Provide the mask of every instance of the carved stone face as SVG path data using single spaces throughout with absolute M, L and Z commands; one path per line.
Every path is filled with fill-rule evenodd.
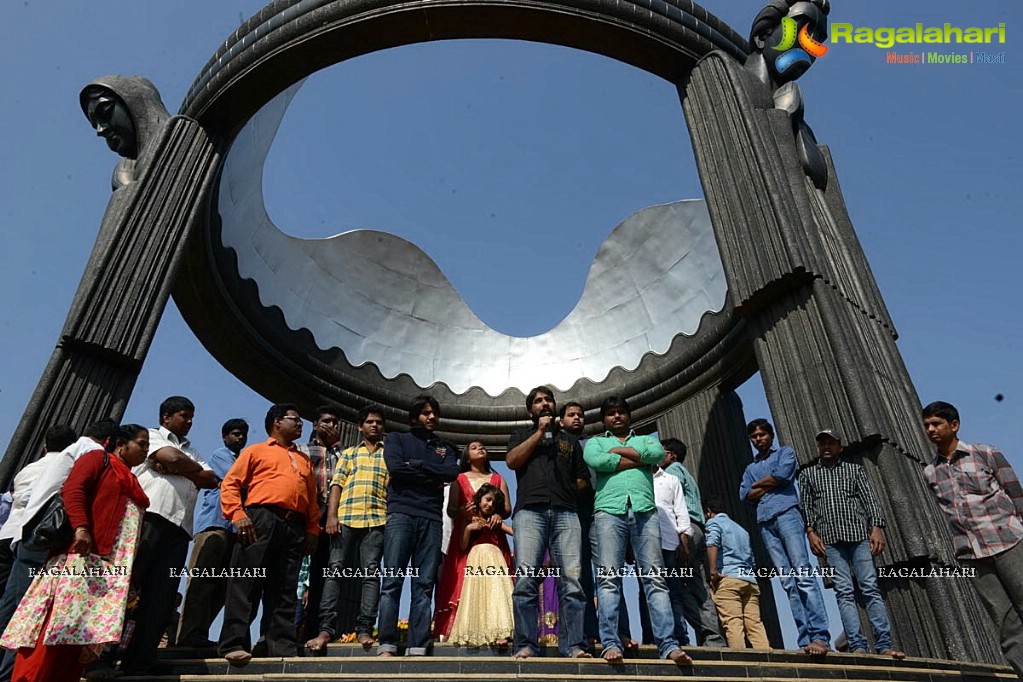
M 110 149 L 123 157 L 130 158 L 137 158 L 137 134 L 133 119 L 127 107 L 121 99 L 115 95 L 108 93 L 96 93 L 89 96 L 86 112 L 88 119 L 95 129 L 98 135 L 105 138 Z

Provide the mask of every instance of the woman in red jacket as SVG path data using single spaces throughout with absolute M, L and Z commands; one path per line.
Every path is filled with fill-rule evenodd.
M 73 542 L 67 551 L 51 557 L 27 591 L 0 642 L 6 648 L 19 647 L 12 682 L 79 681 L 84 664 L 95 657 L 103 645 L 120 641 L 128 593 L 130 574 L 143 513 L 150 503 L 130 468 L 145 461 L 148 451 L 148 429 L 138 425 L 122 426 L 111 453 L 99 448 L 80 457 L 75 463 L 61 492 L 71 526 L 75 529 Z

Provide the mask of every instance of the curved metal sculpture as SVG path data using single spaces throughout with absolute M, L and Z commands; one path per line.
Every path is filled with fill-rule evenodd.
M 283 235 L 268 219 L 261 197 L 261 165 L 295 87 L 318 68 L 389 46 L 443 38 L 498 37 L 530 39 L 582 48 L 606 54 L 679 83 L 700 57 L 718 48 L 741 60 L 746 45 L 740 36 L 696 4 L 598 3 L 599 16 L 589 12 L 592 2 L 521 3 L 504 0 L 446 3 L 423 0 L 410 3 L 339 3 L 273 5 L 251 19 L 221 48 L 197 79 L 180 110 L 220 133 L 230 146 L 206 231 L 190 244 L 188 263 L 175 294 L 180 310 L 205 345 L 230 370 L 265 395 L 287 395 L 307 408 L 327 398 L 340 403 L 353 415 L 368 399 L 382 404 L 397 418 L 410 394 L 428 388 L 445 404 L 445 435 L 459 442 L 482 435 L 489 444 L 501 445 L 508 430 L 523 420 L 523 397 L 534 384 L 551 383 L 566 394 L 593 406 L 610 391 L 628 394 L 639 419 L 649 419 L 692 392 L 706 366 L 733 353 L 742 321 L 728 313 L 726 285 L 712 230 L 701 204 L 675 204 L 641 210 L 617 227 L 599 251 L 580 302 L 562 322 L 547 333 L 525 339 L 499 334 L 478 320 L 431 261 L 416 246 L 382 233 L 355 231 L 324 240 L 298 240 Z M 360 277 L 339 275 L 385 259 L 403 263 L 388 269 L 392 280 L 369 291 Z M 609 313 L 628 323 L 618 337 L 596 328 Z M 300 291 L 281 271 L 304 272 Z M 213 319 L 226 309 L 238 317 L 229 321 Z M 263 265 L 271 249 L 275 273 Z M 330 290 L 346 292 L 341 302 Z
M 234 250 L 239 276 L 256 284 L 261 306 L 279 308 L 289 330 L 307 330 L 320 350 L 340 349 L 351 366 L 373 365 L 384 382 L 405 374 L 420 387 L 442 384 L 458 395 L 478 386 L 491 398 L 514 388 L 523 394 L 543 382 L 567 391 L 582 378 L 599 386 L 615 368 L 635 373 L 665 355 L 677 337 L 696 336 L 705 314 L 720 312 L 725 304 L 725 276 L 704 202 L 677 202 L 642 210 L 622 222 L 603 243 L 590 270 L 582 296 L 569 315 L 549 332 L 526 338 L 509 336 L 492 330 L 472 312 L 434 262 L 414 244 L 384 232 L 356 230 L 326 239 L 298 239 L 285 235 L 272 222 L 263 206 L 262 181 L 264 161 L 295 88 L 290 89 L 261 109 L 236 137 L 222 169 L 218 208 L 222 246 Z

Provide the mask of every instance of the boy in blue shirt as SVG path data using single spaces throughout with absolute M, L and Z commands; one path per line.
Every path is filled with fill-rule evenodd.
M 755 566 L 748 533 L 723 512 L 721 500 L 713 495 L 703 499 L 706 522 L 707 555 L 710 568 L 712 595 L 725 631 L 729 648 L 745 648 L 747 638 L 751 647 L 755 649 L 770 649 L 770 644 L 760 616 L 759 601 L 760 590 L 757 583 Z

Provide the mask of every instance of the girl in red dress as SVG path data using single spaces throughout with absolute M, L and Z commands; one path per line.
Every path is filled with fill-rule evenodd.
M 496 510 L 504 507 L 504 496 L 500 489 L 488 483 L 481 486 L 474 496 L 474 504 L 478 513 L 465 525 L 460 542 L 460 550 L 466 553 L 461 593 L 450 634 L 450 643 L 461 646 L 478 647 L 494 644 L 505 647 L 514 630 L 512 598 L 513 582 L 507 547 L 507 536 L 513 533 Z
M 488 522 L 498 525 L 511 515 L 510 497 L 506 483 L 500 475 L 494 472 L 487 458 L 487 451 L 481 442 L 473 441 L 466 446 L 461 459 L 459 476 L 451 488 L 447 513 L 453 520 L 453 527 L 438 585 L 434 623 L 434 637 L 441 641 L 448 641 L 462 594 L 468 552 L 462 549 L 461 542 L 466 526 L 479 513 L 474 499 L 478 490 L 485 484 L 492 485 L 502 493 L 503 503 L 495 508 Z M 507 565 L 511 565 L 510 552 L 506 533 L 496 533 L 495 542 L 503 555 Z

